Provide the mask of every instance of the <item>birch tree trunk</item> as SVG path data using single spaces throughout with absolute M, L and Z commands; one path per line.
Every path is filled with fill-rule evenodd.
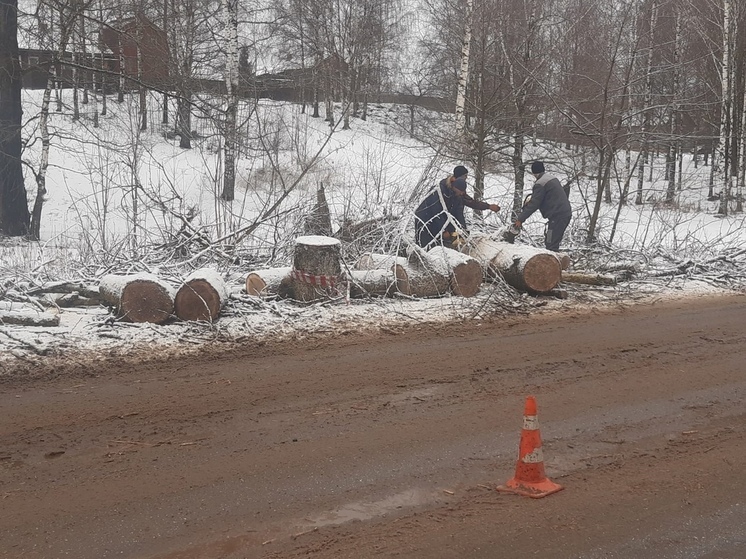
M 643 205 L 643 195 L 645 171 L 645 165 L 648 153 L 648 145 L 647 132 L 650 122 L 650 114 L 652 95 L 652 72 L 654 45 L 654 31 L 657 25 L 658 11 L 658 5 L 656 0 L 653 0 L 651 6 L 649 41 L 645 73 L 645 79 L 643 105 L 642 110 L 643 113 L 640 131 L 641 153 L 638 171 L 638 175 L 637 192 L 635 202 L 636 205 Z
M 729 128 L 731 92 L 731 0 L 723 0 L 723 19 L 722 28 L 723 34 L 721 70 L 721 98 L 719 132 L 718 141 L 712 163 L 713 182 L 717 181 L 721 188 L 720 197 L 719 214 L 728 215 L 728 201 L 730 194 L 730 187 L 728 179 L 728 170 L 726 155 L 729 143 Z
M 674 202 L 676 187 L 676 169 L 678 137 L 678 110 L 680 90 L 680 76 L 682 19 L 681 8 L 675 1 L 671 6 L 675 11 L 675 33 L 674 44 L 672 98 L 670 109 L 670 136 L 666 164 L 666 172 L 668 180 L 668 184 L 666 198 L 666 202 L 670 204 Z
M 463 138 L 466 133 L 466 116 L 465 112 L 466 92 L 469 75 L 469 65 L 471 38 L 472 38 L 471 32 L 473 8 L 473 0 L 466 0 L 465 26 L 460 61 L 459 77 L 458 78 L 455 114 L 457 125 Z
M 743 195 L 744 181 L 746 181 L 746 82 L 743 85 L 743 94 L 741 108 L 741 133 L 739 150 L 740 152 L 740 171 L 737 184 L 737 204 L 736 211 L 740 213 L 743 211 Z
M 237 14 L 238 0 L 225 0 L 224 8 L 228 35 L 225 76 L 227 99 L 224 138 L 224 163 L 223 186 L 221 198 L 226 201 L 233 201 L 235 197 L 235 171 L 237 124 L 237 108 L 238 100 L 237 93 L 239 76 L 238 69 L 239 64 L 238 31 L 238 19 Z
M 49 156 L 51 144 L 48 123 L 52 89 L 55 88 L 57 79 L 56 70 L 58 63 L 62 58 L 67 47 L 70 38 L 72 21 L 66 20 L 61 13 L 60 20 L 60 40 L 57 51 L 48 71 L 47 85 L 43 94 L 39 117 L 39 133 L 41 137 L 42 147 L 39 164 L 39 169 L 35 176 L 37 185 L 37 191 L 31 215 L 31 221 L 30 236 L 35 240 L 39 240 L 42 214 L 44 199 L 47 192 L 46 185 L 46 177 L 49 164 Z

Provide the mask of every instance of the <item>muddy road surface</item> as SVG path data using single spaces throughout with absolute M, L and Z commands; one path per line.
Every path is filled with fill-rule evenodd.
M 245 348 L 240 351 L 166 362 L 115 364 L 29 379 L 6 373 L 0 390 L 0 557 L 31 559 L 143 558 L 147 559 L 444 558 L 746 558 L 746 297 L 733 295 L 643 304 L 600 311 L 512 317 L 431 330 L 425 327 Z M 536 395 L 546 474 L 565 489 L 542 500 L 499 493 L 494 488 L 514 475 L 526 396 Z

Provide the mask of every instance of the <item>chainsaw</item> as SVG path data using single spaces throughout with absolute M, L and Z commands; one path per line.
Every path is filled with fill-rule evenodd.
M 511 224 L 502 234 L 502 240 L 508 243 L 513 244 L 516 238 L 521 232 L 521 228 L 515 225 L 516 224 Z
M 513 244 L 516 238 L 521 232 L 521 227 L 516 225 L 514 221 L 502 234 L 502 240 L 508 243 Z M 528 203 L 530 202 L 532 195 L 528 194 L 523 201 L 522 207 L 525 208 Z

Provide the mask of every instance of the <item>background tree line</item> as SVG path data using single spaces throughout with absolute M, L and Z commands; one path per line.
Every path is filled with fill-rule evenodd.
M 278 0 L 239 2 L 232 0 L 145 0 L 113 4 L 106 0 L 41 0 L 18 6 L 16 0 L 0 1 L 0 232 L 39 238 L 49 149 L 55 149 L 46 127 L 49 110 L 63 111 L 59 75 L 63 64 L 73 71 L 70 106 L 75 119 L 82 104 L 97 117 L 106 113 L 107 102 L 124 102 L 125 92 L 138 94 L 138 126 L 143 131 L 148 125 L 148 90 L 162 96 L 160 125 L 170 129 L 185 150 L 192 148 L 194 118 L 211 118 L 218 132 L 221 157 L 219 199 L 228 206 L 235 197 L 236 160 L 257 155 L 241 152 L 242 127 L 248 119 L 257 119 L 254 140 L 270 153 L 272 144 L 246 99 L 258 67 L 293 70 L 303 93 L 302 106 L 328 121 L 331 129 L 354 127 L 354 118 L 366 118 L 368 103 L 389 91 L 441 97 L 456 102 L 456 118 L 452 130 L 431 129 L 421 138 L 474 168 L 476 197 L 483 195 L 485 173 L 508 168 L 514 177 L 514 209 L 522 205 L 527 143 L 541 139 L 594 155 L 582 165 L 558 157 L 552 164 L 572 181 L 582 173 L 595 177 L 595 196 L 590 200 L 588 240 L 594 240 L 599 209 L 606 202 L 646 204 L 643 184 L 653 153 L 666 157 L 667 203 L 673 203 L 680 185 L 683 153 L 693 153 L 711 166 L 710 197 L 719 199 L 720 214 L 741 211 L 746 155 L 746 6 L 733 0 L 443 0 Z M 21 115 L 18 39 L 56 53 L 45 68 L 49 76 L 40 115 Z M 35 133 L 45 148 L 39 161 L 23 160 L 22 119 L 39 118 Z M 147 49 L 150 23 L 166 35 L 165 53 Z M 147 76 L 150 57 L 167 60 L 168 73 L 156 79 Z M 224 88 L 207 92 L 196 86 L 200 79 L 222 79 Z M 135 214 L 142 187 L 134 174 L 129 188 Z M 34 178 L 37 187 L 30 210 L 24 174 Z M 111 31 L 120 49 L 102 44 L 102 36 Z M 104 56 L 119 56 L 119 64 L 104 64 Z M 136 44 L 134 57 L 126 52 L 125 44 Z M 302 173 L 314 160 L 299 161 Z

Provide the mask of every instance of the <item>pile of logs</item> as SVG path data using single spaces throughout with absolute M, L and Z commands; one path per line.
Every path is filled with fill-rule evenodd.
M 311 301 L 346 293 L 349 297 L 384 296 L 438 297 L 448 294 L 470 298 L 477 294 L 483 281 L 500 277 L 517 289 L 531 293 L 546 293 L 552 291 L 563 279 L 563 270 L 569 267 L 569 256 L 524 245 L 514 245 L 484 236 L 474 235 L 460 251 L 443 247 L 436 247 L 426 251 L 414 245 L 409 246 L 405 256 L 368 253 L 360 257 L 351 269 L 343 273 L 339 253 L 340 244 L 336 239 L 322 236 L 308 236 L 296 238 L 294 266 L 258 269 L 248 273 L 245 289 L 249 295 L 262 297 L 269 296 L 287 297 L 302 301 Z
M 118 317 L 130 322 L 163 324 L 174 316 L 183 321 L 204 321 L 213 322 L 219 317 L 220 311 L 228 299 L 228 289 L 221 275 L 215 270 L 204 268 L 191 273 L 177 289 L 167 282 L 152 274 L 144 273 L 124 275 L 109 274 L 102 277 L 99 284 L 99 291 L 103 302 L 115 310 Z

